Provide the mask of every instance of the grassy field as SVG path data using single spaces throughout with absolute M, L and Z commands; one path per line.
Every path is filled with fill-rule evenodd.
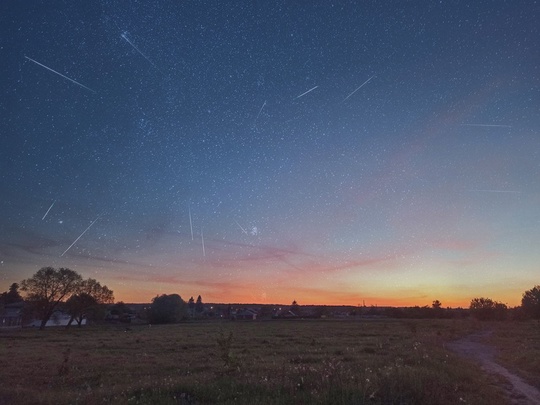
M 241 322 L 208 322 L 158 326 L 126 326 L 114 325 L 64 329 L 0 331 L 0 357 L 1 365 L 0 404 L 206 404 L 363 404 L 501 404 L 505 401 L 493 378 L 485 375 L 473 364 L 459 358 L 444 348 L 443 344 L 487 325 L 461 320 L 364 320 L 360 321 L 296 320 L 291 321 Z M 539 354 L 538 325 L 524 322 L 507 326 L 497 325 L 491 341 L 502 349 L 503 359 L 510 368 L 517 369 L 530 380 L 539 381 L 538 360 L 511 357 L 512 336 L 519 336 L 524 355 Z
M 502 323 L 495 325 L 494 332 L 488 342 L 497 348 L 499 353 L 498 358 L 499 363 L 510 369 L 525 380 L 530 384 L 540 389 L 540 322 L 535 321 L 529 322 L 514 322 Z

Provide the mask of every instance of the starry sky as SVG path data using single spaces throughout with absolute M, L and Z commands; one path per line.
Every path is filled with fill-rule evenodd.
M 472 298 L 482 296 L 518 306 L 523 292 L 540 283 L 540 4 L 532 1 L 208 1 L 32 1 L 0 3 L 0 291 L 30 276 L 43 266 L 68 267 L 109 286 L 119 301 L 148 303 L 156 294 L 179 293 L 184 299 L 201 294 L 207 302 L 395 305 L 429 305 L 438 298 L 444 306 L 467 306 Z

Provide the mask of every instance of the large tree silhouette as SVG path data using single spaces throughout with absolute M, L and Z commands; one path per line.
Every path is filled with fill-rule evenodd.
M 195 311 L 198 315 L 199 317 L 204 311 L 204 306 L 202 302 L 202 298 L 201 295 L 199 295 L 195 304 Z
M 524 292 L 522 299 L 522 308 L 525 313 L 529 316 L 535 319 L 540 319 L 540 285 L 538 285 L 529 290 Z
M 18 290 L 19 288 L 19 284 L 17 283 L 12 283 L 10 286 L 8 291 L 1 294 L 1 301 L 5 304 L 10 304 L 22 301 L 23 299 Z
M 110 304 L 114 302 L 114 298 L 113 291 L 109 290 L 106 286 L 101 286 L 100 282 L 90 278 L 80 283 L 75 294 L 74 294 L 67 300 L 66 305 L 71 318 L 67 326 L 70 326 L 73 321 L 77 322 L 78 326 L 81 326 L 83 319 L 87 318 L 92 311 L 96 311 L 101 304 Z
M 40 329 L 44 329 L 46 324 L 60 303 L 69 298 L 76 292 L 79 286 L 82 281 L 82 277 L 76 272 L 67 268 L 61 268 L 57 269 L 50 267 L 43 267 L 35 273 L 32 277 L 21 282 L 21 290 L 27 293 L 26 299 L 41 320 Z

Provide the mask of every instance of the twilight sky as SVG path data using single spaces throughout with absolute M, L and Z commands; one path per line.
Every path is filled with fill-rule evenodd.
M 317 304 L 428 305 L 437 298 L 446 306 L 467 306 L 473 297 L 483 296 L 518 306 L 522 293 L 540 282 L 540 5 L 532 1 L 216 1 L 32 1 L 0 3 L 0 291 L 30 276 L 43 266 L 68 267 L 107 285 L 124 302 L 148 302 L 159 293 L 179 293 L 184 299 L 201 294 L 205 302 L 244 302 Z

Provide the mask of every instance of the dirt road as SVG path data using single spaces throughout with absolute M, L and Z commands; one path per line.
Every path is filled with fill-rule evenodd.
M 453 342 L 447 344 L 446 347 L 452 351 L 464 357 L 477 361 L 486 372 L 502 376 L 507 382 L 500 387 L 507 393 L 510 404 L 525 405 L 533 404 L 534 405 L 540 404 L 540 391 L 536 388 L 524 382 L 521 378 L 495 362 L 496 348 L 482 342 L 491 335 L 492 331 L 485 331 L 480 333 L 474 334 Z

